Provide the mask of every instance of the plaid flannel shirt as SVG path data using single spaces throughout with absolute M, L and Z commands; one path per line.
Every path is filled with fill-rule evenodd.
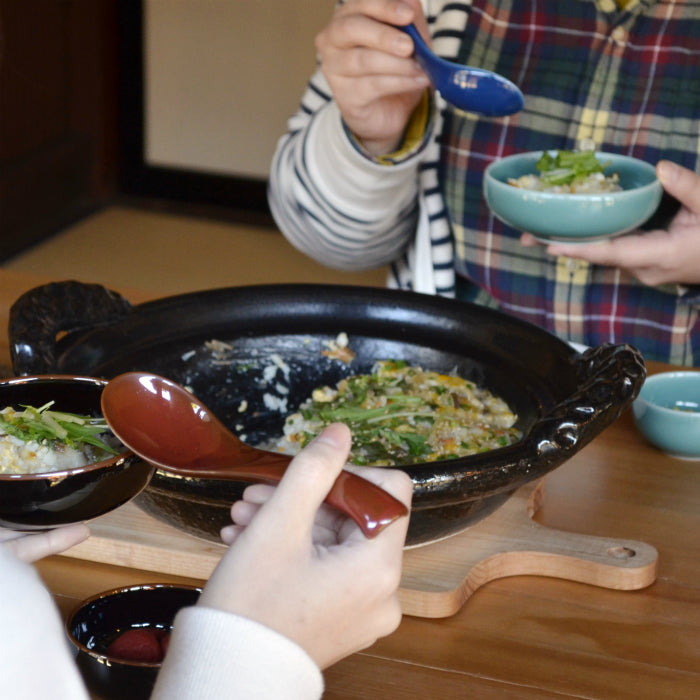
M 531 249 L 519 245 L 519 233 L 492 217 L 480 193 L 483 169 L 496 158 L 528 150 L 574 148 L 580 139 L 592 138 L 599 150 L 620 153 L 654 163 L 664 157 L 695 171 L 698 167 L 700 110 L 700 3 L 638 1 L 619 12 L 613 3 L 585 1 L 491 2 L 476 0 L 464 8 L 465 25 L 456 59 L 463 63 L 485 67 L 510 77 L 527 96 L 524 111 L 507 119 L 478 119 L 447 109 L 441 139 L 440 179 L 454 237 L 456 271 L 486 292 L 474 296 L 497 304 L 502 310 L 533 322 L 566 339 L 592 346 L 609 341 L 629 341 L 648 357 L 683 364 L 700 364 L 700 332 L 697 303 L 676 286 L 649 288 L 617 269 L 593 265 L 571 258 L 551 258 L 541 248 Z
M 416 160 L 420 207 L 428 223 L 429 241 L 417 254 L 416 245 L 400 248 L 398 231 L 416 227 L 419 215 L 402 201 L 385 237 L 385 251 L 374 238 L 373 254 L 367 254 L 367 268 L 393 250 L 391 285 L 415 289 L 411 271 L 418 257 L 428 257 L 433 275 L 432 291 L 484 303 L 544 327 L 565 340 L 592 346 L 607 342 L 631 342 L 650 360 L 700 366 L 700 328 L 697 289 L 645 286 L 622 271 L 567 258 L 551 258 L 541 247 L 522 248 L 517 232 L 494 218 L 482 198 L 482 177 L 486 166 L 495 159 L 522 151 L 575 148 L 581 138 L 594 139 L 597 149 L 633 156 L 654 164 L 663 157 L 698 172 L 700 147 L 700 0 L 632 0 L 620 11 L 613 0 L 473 0 L 469 2 L 424 1 L 435 51 L 446 58 L 496 71 L 518 84 L 525 96 L 525 109 L 512 117 L 493 119 L 454 111 L 439 99 L 423 144 L 398 157 L 390 169 Z M 293 243 L 321 261 L 342 266 L 317 250 L 320 238 L 342 242 L 344 254 L 350 255 L 348 229 L 364 224 L 357 214 L 360 202 L 344 221 L 337 201 L 324 220 L 317 211 L 296 227 L 313 226 L 315 241 L 299 241 L 290 225 L 291 207 L 272 206 L 279 225 Z M 289 132 L 295 140 L 312 138 L 303 121 L 333 101 L 317 75 L 309 85 L 315 106 L 302 105 L 301 116 Z M 298 157 L 296 175 L 306 171 L 305 187 L 319 175 Z M 278 154 L 272 174 L 283 166 Z

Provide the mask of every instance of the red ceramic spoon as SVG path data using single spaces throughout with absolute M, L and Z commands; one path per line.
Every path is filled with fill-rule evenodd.
M 104 418 L 116 436 L 123 444 L 145 460 L 169 472 L 186 476 L 259 482 L 279 482 L 291 460 L 290 456 L 251 447 L 238 439 L 190 392 L 168 379 L 150 373 L 130 372 L 116 377 L 107 383 L 100 398 Z M 374 537 L 389 524 L 407 513 L 406 505 L 370 481 L 344 470 L 335 482 L 326 498 L 326 502 L 352 518 L 368 538 Z

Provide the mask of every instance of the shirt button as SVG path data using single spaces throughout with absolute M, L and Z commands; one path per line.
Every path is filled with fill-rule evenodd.
M 573 275 L 584 270 L 588 267 L 589 263 L 583 260 L 575 258 L 563 257 L 566 266 L 569 273 Z
M 611 36 L 612 40 L 619 46 L 624 46 L 627 40 L 627 31 L 623 27 L 619 26 L 612 31 Z

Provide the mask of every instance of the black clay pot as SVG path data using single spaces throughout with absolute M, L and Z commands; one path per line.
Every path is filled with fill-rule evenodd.
M 284 418 L 320 384 L 334 384 L 344 375 L 368 372 L 377 359 L 401 359 L 434 371 L 455 372 L 503 397 L 517 413 L 524 438 L 516 445 L 465 458 L 405 467 L 414 481 L 414 499 L 407 544 L 421 544 L 458 532 L 492 512 L 519 487 L 559 466 L 614 421 L 637 395 L 646 374 L 639 352 L 628 346 L 602 346 L 581 354 L 545 331 L 495 311 L 454 300 L 408 292 L 359 287 L 306 285 L 269 285 L 222 289 L 171 297 L 133 307 L 115 293 L 98 286 L 63 281 L 29 291 L 11 309 L 10 336 L 15 373 L 52 371 L 79 372 L 108 378 L 125 371 L 142 370 L 158 373 L 191 388 L 233 431 L 253 445 L 280 434 Z M 219 527 L 229 522 L 229 505 L 245 485 L 216 480 L 175 478 L 159 470 L 137 501 L 146 511 L 195 535 L 217 540 Z M 323 355 L 327 342 L 345 331 L 357 358 L 349 365 Z M 56 342 L 58 332 L 70 331 Z

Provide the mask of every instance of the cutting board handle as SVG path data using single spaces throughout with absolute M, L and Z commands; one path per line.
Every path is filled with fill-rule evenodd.
M 539 524 L 532 519 L 543 501 L 544 485 L 543 481 L 522 487 L 497 511 L 459 535 L 424 547 L 406 550 L 404 560 L 404 572 L 399 593 L 404 614 L 426 617 L 446 617 L 456 613 L 476 590 L 488 582 L 509 576 L 526 575 L 548 576 L 618 590 L 634 590 L 646 587 L 655 581 L 657 573 L 658 551 L 652 546 L 639 541 L 585 535 L 552 529 Z

